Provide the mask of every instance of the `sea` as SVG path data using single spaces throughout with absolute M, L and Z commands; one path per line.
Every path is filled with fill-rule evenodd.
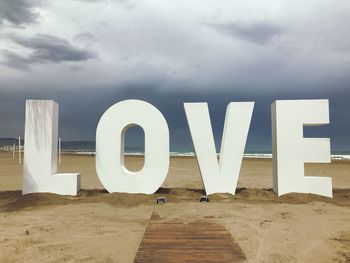
M 61 149 L 62 153 L 78 154 L 83 155 L 95 155 L 95 141 L 61 141 Z M 15 151 L 18 151 L 19 147 L 18 146 L 19 143 L 18 139 L 10 138 L 0 138 L 0 151 L 12 151 L 14 146 Z M 249 150 L 244 152 L 244 157 L 249 158 L 272 158 L 271 150 L 253 150 Z M 125 146 L 125 155 L 131 155 L 140 156 L 144 155 L 144 149 L 141 147 Z M 350 151 L 332 151 L 331 158 L 335 160 L 350 160 Z M 195 152 L 190 149 L 186 151 L 182 150 L 180 151 L 176 149 L 170 149 L 170 156 L 195 156 Z M 23 140 L 21 140 L 21 150 L 24 144 Z

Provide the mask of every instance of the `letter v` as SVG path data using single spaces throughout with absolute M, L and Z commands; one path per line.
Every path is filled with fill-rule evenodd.
M 254 102 L 230 102 L 227 108 L 221 146 L 220 158 L 218 162 L 207 103 L 184 103 L 184 107 L 199 166 L 203 183 L 207 194 L 220 193 L 230 193 L 234 195 L 236 188 L 248 133 L 254 106 Z

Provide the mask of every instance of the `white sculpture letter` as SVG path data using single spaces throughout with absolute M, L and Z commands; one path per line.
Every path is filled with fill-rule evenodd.
M 207 194 L 220 193 L 230 193 L 234 195 L 236 188 L 246 141 L 254 105 L 254 102 L 231 102 L 227 107 L 221 147 L 220 159 L 218 164 L 216 151 L 209 114 L 207 103 L 184 103 L 186 115 L 199 165 L 203 183 Z
M 328 100 L 287 100 L 285 101 L 275 101 L 272 105 L 272 137 L 273 159 L 273 188 L 275 193 L 280 196 L 281 195 L 292 192 L 309 193 L 332 197 L 332 182 L 331 178 L 327 177 L 304 176 L 304 162 L 315 163 L 330 163 L 330 142 L 329 138 L 303 138 L 303 125 L 320 125 L 329 123 L 329 109 Z
M 167 123 L 162 114 L 153 106 L 146 102 L 138 100 L 126 100 L 115 104 L 106 111 L 101 118 L 98 124 L 96 134 L 96 170 L 99 178 L 106 189 L 110 192 L 143 193 L 150 194 L 156 192 L 166 178 L 169 166 L 169 132 Z M 143 128 L 145 136 L 145 150 L 144 165 L 142 169 L 136 173 L 128 171 L 124 165 L 124 135 L 129 127 L 137 125 Z
M 58 112 L 59 108 L 57 103 L 51 100 L 26 100 L 25 132 L 24 145 L 23 188 L 23 194 L 42 192 L 54 193 L 64 195 L 76 195 L 80 188 L 80 173 L 57 174 L 57 153 L 58 131 Z

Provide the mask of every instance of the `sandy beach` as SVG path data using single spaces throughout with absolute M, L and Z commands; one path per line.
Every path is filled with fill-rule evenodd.
M 153 212 L 168 220 L 180 220 L 185 223 L 195 222 L 203 219 L 223 226 L 240 247 L 246 258 L 244 262 L 350 262 L 350 161 L 334 161 L 330 164 L 309 164 L 305 166 L 306 175 L 319 175 L 333 177 L 333 199 L 308 194 L 288 194 L 278 198 L 272 191 L 272 159 L 244 159 L 242 166 L 236 195 L 218 194 L 209 196 L 210 202 L 201 204 L 198 200 L 204 192 L 197 163 L 195 157 L 175 157 L 171 159 L 168 177 L 156 194 L 152 195 L 108 194 L 99 181 L 95 171 L 95 160 L 94 156 L 72 155 L 63 155 L 62 164 L 58 166 L 59 172 L 81 172 L 82 189 L 77 197 L 62 196 L 51 194 L 41 194 L 21 195 L 22 179 L 22 168 L 18 163 L 18 159 L 12 159 L 12 154 L 1 152 L 0 160 L 0 262 L 133 262 Z M 126 157 L 126 163 L 130 170 L 137 170 L 142 164 L 142 157 Z M 167 204 L 156 204 L 157 196 L 166 196 Z

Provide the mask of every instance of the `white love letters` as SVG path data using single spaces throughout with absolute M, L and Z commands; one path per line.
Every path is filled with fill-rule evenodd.
M 169 164 L 169 132 L 167 123 L 162 114 L 152 105 L 143 101 L 137 100 L 127 100 L 115 104 L 106 111 L 101 118 L 98 124 L 96 134 L 96 170 L 99 178 L 106 189 L 110 192 L 142 193 L 149 194 L 156 192 L 167 176 Z M 142 169 L 136 173 L 128 171 L 124 164 L 124 139 L 127 129 L 135 125 L 137 125 L 143 128 L 145 136 L 145 154 L 144 165 Z
M 288 101 L 277 101 L 272 104 L 272 122 L 273 168 L 273 186 L 274 192 L 280 195 L 291 192 L 312 193 L 332 197 L 332 180 L 328 177 L 304 176 L 304 162 L 315 163 L 330 163 L 330 142 L 329 138 L 303 138 L 303 125 L 320 125 L 329 123 L 329 109 L 328 100 L 290 100 Z
M 204 186 L 207 194 L 218 193 L 228 193 L 235 194 L 236 187 L 249 128 L 254 105 L 254 102 L 231 102 L 227 107 L 221 146 L 220 158 L 218 163 L 216 151 L 209 114 L 207 103 L 185 103 L 184 106 L 199 166 Z
M 126 100 L 115 104 L 104 113 L 98 124 L 96 134 L 96 169 L 98 177 L 108 192 L 142 193 L 149 194 L 156 192 L 166 178 L 169 165 L 169 132 L 167 123 L 162 114 L 153 106 L 146 102 L 138 100 Z M 329 109 L 328 100 L 298 100 L 280 101 L 272 103 L 273 190 L 276 194 L 281 195 L 291 192 L 312 193 L 332 197 L 332 182 L 330 177 L 304 177 L 304 162 L 330 162 L 330 139 L 303 138 L 303 125 L 319 125 L 329 123 Z M 235 194 L 237 182 L 253 110 L 254 102 L 231 102 L 227 107 L 219 161 L 218 162 L 207 103 L 184 103 L 185 111 L 199 166 L 203 183 L 207 194 L 220 193 L 228 193 Z M 52 100 L 27 100 L 26 105 L 23 194 L 39 192 L 49 192 L 67 195 L 76 195 L 80 187 L 80 174 L 57 174 L 58 105 Z M 124 166 L 124 139 L 127 129 L 137 124 L 144 130 L 145 140 L 145 155 L 143 168 L 137 172 L 131 172 Z
M 65 195 L 76 195 L 80 189 L 80 174 L 76 173 L 62 174 L 57 174 L 57 152 L 58 130 L 58 112 L 59 108 L 57 103 L 51 100 L 26 100 L 25 130 L 24 156 L 23 173 L 23 194 L 42 192 L 47 192 Z

